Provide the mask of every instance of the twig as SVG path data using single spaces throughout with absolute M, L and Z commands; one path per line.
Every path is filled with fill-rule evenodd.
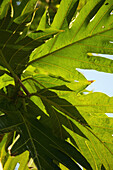
M 18 81 L 20 85 L 24 91 L 27 95 L 28 96 L 30 96 L 30 94 L 28 90 L 26 88 L 22 83 L 18 76 L 17 77 Z

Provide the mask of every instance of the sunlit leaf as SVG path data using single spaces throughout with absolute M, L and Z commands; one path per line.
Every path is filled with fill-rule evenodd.
M 110 170 L 113 166 L 113 120 L 104 113 L 113 113 L 113 98 L 101 93 L 95 93 L 87 91 L 86 87 L 93 83 L 93 80 L 87 80 L 83 74 L 78 71 L 78 68 L 85 69 L 94 69 L 102 72 L 113 73 L 113 61 L 97 54 L 113 54 L 113 17 L 112 12 L 113 8 L 113 4 L 111 0 L 89 0 L 85 1 L 73 0 L 50 1 L 24 0 L 20 1 L 2 0 L 0 3 L 0 134 L 9 133 L 8 137 L 0 142 L 0 158 L 4 169 L 14 169 L 19 162 L 19 169 L 28 169 L 30 164 L 29 160 L 33 162 L 39 170 L 53 170 L 68 169 L 72 170 L 84 168 L 89 170 L 92 169 L 105 169 Z M 84 92 L 88 92 L 87 96 Z
M 30 64 L 33 64 L 34 66 L 41 67 L 50 73 L 52 73 L 57 76 L 60 75 L 65 78 L 77 80 L 79 80 L 83 79 L 82 75 L 78 74 L 76 68 L 90 69 L 94 69 L 100 71 L 112 73 L 113 71 L 112 66 L 113 68 L 113 64 L 112 60 L 93 55 L 92 53 L 111 54 L 113 54 L 113 50 L 112 37 L 113 28 L 112 23 L 112 18 L 113 16 L 109 14 L 112 11 L 113 5 L 111 0 L 107 1 L 96 0 L 96 1 L 91 0 L 83 7 L 78 16 L 73 23 L 71 28 L 70 29 L 66 27 L 64 32 L 57 36 L 40 47 L 34 52 L 33 52 L 31 56 L 31 60 Z M 65 20 L 67 14 L 66 11 L 68 9 L 67 5 L 69 3 L 66 1 L 62 1 L 62 8 L 65 9 L 65 14 L 64 18 Z M 54 19 L 52 27 L 57 28 L 58 24 L 56 27 L 55 21 L 57 21 L 57 15 L 60 15 L 60 7 L 56 15 L 55 19 Z M 61 25 L 59 21 L 59 28 L 60 28 L 62 24 Z M 63 23 L 64 22 L 63 17 L 61 23 Z
M 9 168 L 9 166 L 11 170 L 12 168 L 12 170 L 16 168 L 17 162 L 19 166 L 18 170 L 28 170 L 29 169 L 27 165 L 29 158 L 29 152 L 27 151 L 23 153 L 18 156 L 14 157 L 12 157 L 10 156 L 7 161 L 4 167 L 4 170 L 10 169 Z

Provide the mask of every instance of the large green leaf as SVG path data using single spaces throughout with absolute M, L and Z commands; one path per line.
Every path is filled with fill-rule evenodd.
M 30 93 L 34 93 L 35 92 L 39 89 L 39 90 L 42 89 L 54 89 L 64 91 L 68 91 L 73 90 L 76 94 L 81 91 L 85 89 L 88 85 L 89 85 L 94 81 L 87 81 L 85 78 L 85 81 L 78 82 L 67 80 L 69 79 L 64 79 L 63 77 L 59 76 L 54 76 L 53 74 L 49 74 L 49 73 L 45 71 L 46 72 L 42 72 L 44 71 L 39 69 L 39 70 L 34 67 L 31 66 L 27 68 L 22 75 L 22 81 L 26 87 L 27 88 L 29 89 Z M 32 91 L 31 89 L 32 87 Z
M 81 117 L 81 116 L 76 108 L 71 105 L 72 104 L 63 99 L 58 97 L 57 92 L 58 94 L 61 93 L 61 95 L 64 90 L 67 95 L 70 91 L 74 91 L 74 94 L 76 94 L 86 88 L 86 87 L 91 83 L 87 81 L 79 83 L 79 82 L 72 83 L 65 80 L 60 77 L 55 77 L 51 75 L 39 74 L 37 76 L 37 72 L 33 72 L 34 68 L 30 67 L 30 69 L 28 69 L 33 71 L 27 71 L 22 74 L 22 78 L 23 76 L 24 78 L 22 81 L 31 94 L 32 96 L 33 94 L 36 95 L 31 97 L 31 98 L 34 103 L 35 101 L 35 104 L 46 114 L 41 114 L 40 112 L 41 119 L 40 121 L 42 122 L 50 128 L 51 128 L 54 134 L 64 140 L 68 138 L 69 136 L 63 128 L 62 125 L 64 125 L 77 133 L 82 136 L 85 137 L 83 133 L 71 122 L 69 120 L 67 117 L 67 115 L 77 120 L 78 121 L 80 120 L 87 124 L 83 117 Z M 65 106 L 69 105 L 69 108 L 64 109 L 66 108 L 59 106 L 62 104 Z M 72 88 L 73 90 L 69 89 Z M 35 92 L 39 91 L 38 92 L 38 93 Z M 51 92 L 54 91 L 56 92 Z M 48 116 L 49 114 L 49 118 Z
M 113 123 L 112 118 L 108 118 L 104 113 L 113 113 L 113 99 L 102 93 L 93 93 L 86 95 L 75 95 L 76 93 L 68 89 L 61 91 L 55 89 L 57 88 L 51 89 L 52 91 L 48 91 L 47 87 L 48 83 L 43 75 L 43 79 L 39 78 L 32 80 L 26 78 L 27 83 L 25 83 L 26 87 L 30 89 L 31 86 L 34 81 L 37 83 L 37 88 L 41 83 L 45 85 L 40 92 L 38 88 L 38 93 L 33 94 L 37 96 L 37 98 L 32 97 L 32 100 L 44 111 L 46 115 L 40 113 L 40 121 L 48 127 L 52 129 L 53 133 L 57 136 L 62 139 L 70 138 L 71 142 L 72 143 L 79 148 L 81 152 L 88 160 L 93 169 L 97 168 L 101 170 L 101 165 L 108 169 L 113 166 L 112 161 L 113 163 L 113 155 L 112 129 Z M 82 121 L 82 117 L 79 117 L 79 113 L 85 118 L 91 128 L 88 127 L 86 122 Z M 77 116 L 75 110 L 73 110 L 74 106 L 77 108 Z M 31 91 L 32 93 L 36 91 L 36 85 L 34 91 L 32 88 Z M 57 81 L 55 81 L 54 86 L 57 85 Z M 59 95 L 57 96 L 53 91 L 54 91 Z M 70 113 L 74 113 L 75 117 L 72 116 L 74 115 Z M 60 86 L 60 81 L 58 81 L 58 82 Z M 86 136 L 88 138 L 82 138 Z M 69 133 L 67 135 L 66 131 Z M 40 100 L 41 97 L 42 103 Z M 109 139 L 109 142 L 106 140 Z M 49 117 L 47 116 L 49 113 Z
M 18 140 L 14 145 L 11 150 L 12 155 L 16 155 L 21 153 L 26 150 L 30 151 L 30 156 L 33 158 L 35 163 L 39 169 L 61 169 L 56 165 L 60 163 L 62 163 L 63 164 L 70 169 L 80 169 L 80 167 L 73 161 L 75 160 L 76 161 L 84 167 L 86 168 L 90 168 L 90 166 L 86 160 L 80 153 L 77 149 L 67 142 L 59 139 L 52 133 L 51 129 L 46 126 L 46 125 L 42 124 L 38 118 L 42 112 L 39 108 L 39 107 L 29 100 L 26 100 L 26 104 L 24 98 L 22 104 L 21 100 L 18 104 L 15 103 L 17 105 L 15 108 L 14 101 L 13 102 L 3 97 L 0 101 L 0 109 L 3 114 L 0 119 L 0 133 L 4 133 L 16 130 L 19 135 L 20 133 L 20 137 Z
M 65 78 L 73 80 L 79 80 L 83 79 L 82 75 L 78 75 L 76 68 L 93 69 L 100 71 L 112 73 L 113 71 L 113 64 L 112 60 L 93 55 L 92 53 L 113 54 L 112 47 L 113 49 L 112 38 L 113 28 L 112 23 L 113 15 L 111 15 L 111 10 L 112 12 L 113 5 L 111 0 L 104 1 L 98 0 L 92 1 L 94 0 L 89 0 L 85 6 L 82 9 L 79 14 L 75 19 L 73 23 L 71 28 L 66 27 L 64 32 L 63 32 L 46 43 L 33 52 L 31 56 L 31 62 L 29 63 L 35 66 L 40 67 L 51 73 L 55 75 L 60 75 Z M 73 2 L 70 0 L 68 1 L 62 0 L 61 5 L 54 19 L 52 26 L 54 28 L 62 28 L 62 25 L 65 21 L 69 6 L 68 3 Z M 62 15 L 62 17 L 57 25 L 56 24 L 60 15 Z M 61 9 L 65 9 L 64 11 Z
M 79 165 L 87 169 L 112 169 L 113 165 L 112 129 L 113 123 L 112 118 L 108 118 L 104 113 L 108 112 L 113 113 L 113 99 L 101 93 L 91 93 L 84 96 L 83 91 L 93 81 L 89 81 L 75 68 L 94 69 L 100 71 L 112 73 L 113 62 L 111 60 L 94 55 L 93 53 L 112 54 L 112 35 L 113 31 L 112 22 L 113 16 L 111 12 L 113 5 L 111 0 L 88 0 L 85 6 L 78 13 L 79 5 L 79 0 L 62 0 L 58 9 L 51 25 L 48 25 L 47 18 L 49 10 L 45 10 L 45 7 L 36 8 L 39 4 L 34 0 L 22 0 L 20 5 L 16 5 L 16 1 L 4 0 L 0 2 L 0 67 L 1 83 L 0 88 L 3 88 L 0 92 L 0 133 L 15 132 L 19 138 L 11 148 L 11 154 L 14 156 L 28 150 L 31 158 L 32 157 L 38 169 L 50 170 L 59 169 L 63 166 L 71 170 L 80 169 Z M 22 156 L 15 157 L 13 167 Z M 13 157 L 10 159 L 6 167 L 11 166 Z M 8 139 L 8 146 L 14 141 Z M 14 77 L 9 79 L 9 76 Z M 14 79 L 16 79 L 14 86 Z M 30 65 L 31 67 L 25 68 Z M 30 57 L 30 62 L 28 62 Z
M 83 126 L 82 126 L 73 120 L 71 119 L 72 122 L 87 136 L 88 140 L 84 138 L 77 134 L 73 131 L 68 128 L 63 126 L 76 142 L 81 152 L 88 160 L 93 169 L 101 169 L 102 163 L 106 170 L 107 169 L 112 169 L 113 163 L 113 142 L 112 138 L 113 124 L 113 118 L 108 117 L 103 113 L 110 112 L 108 113 L 113 113 L 113 106 L 112 108 L 113 102 L 113 97 L 108 97 L 107 95 L 100 93 L 94 93 L 86 95 L 82 95 L 78 96 L 73 95 L 73 92 L 67 93 L 64 92 L 59 96 L 70 102 L 75 106 L 76 106 L 81 115 L 84 115 L 85 118 L 88 122 L 91 128 L 92 129 L 90 129 L 83 124 Z

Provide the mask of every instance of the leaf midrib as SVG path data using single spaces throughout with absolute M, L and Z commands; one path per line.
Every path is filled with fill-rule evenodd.
M 107 147 L 95 133 L 91 131 L 91 129 L 85 125 L 81 125 L 84 127 L 96 137 L 100 143 L 102 143 L 107 150 L 113 155 L 112 151 Z M 39 97 L 44 99 L 46 101 L 50 103 L 57 108 L 59 108 L 57 104 L 49 100 L 45 97 L 43 96 L 41 96 L 38 94 L 35 96 L 39 96 Z M 65 114 L 67 111 L 68 115 L 70 115 L 69 112 L 62 108 L 60 108 L 62 112 L 63 111 Z M 80 123 L 77 119 L 76 121 Z M 69 117 L 74 118 L 72 116 Z M 75 118 L 74 119 L 75 121 Z
M 33 124 L 29 122 L 27 119 L 24 118 L 24 116 L 21 114 L 21 117 L 22 117 L 23 121 L 24 122 L 25 126 L 29 135 L 29 139 L 28 140 L 30 139 L 31 142 L 34 149 L 34 150 L 36 157 L 39 163 L 39 168 L 40 168 L 39 170 L 42 170 L 42 166 L 40 165 L 39 158 L 38 158 L 38 154 L 37 153 L 35 145 L 34 145 L 33 139 L 34 141 L 36 141 L 39 145 L 41 145 L 45 150 L 47 150 L 47 152 L 48 152 L 53 155 L 53 156 L 56 157 L 56 160 L 59 160 L 60 163 L 60 161 L 59 158 L 54 155 L 51 152 L 49 152 L 49 150 L 46 149 L 43 145 L 41 145 L 41 143 L 40 143 L 35 139 L 31 136 L 30 130 L 29 130 L 29 126 L 27 125 L 27 123 L 30 124 L 33 128 L 35 128 L 36 130 L 40 131 L 43 135 L 46 136 L 47 138 L 49 138 L 49 140 L 51 140 L 56 146 L 57 144 L 52 140 L 47 135 L 38 129 L 37 127 L 34 126 Z M 48 164 L 49 166 L 51 166 Z M 29 142 L 27 141 L 27 142 Z M 25 142 L 26 143 L 26 142 Z M 46 161 L 46 160 L 45 160 Z M 46 162 L 47 163 L 47 162 Z
M 77 40 L 77 41 L 67 45 L 58 49 L 56 49 L 56 50 L 45 55 L 31 61 L 26 65 L 28 66 L 34 63 L 35 62 L 40 60 L 48 56 L 60 51 L 61 50 L 62 50 L 73 45 L 78 43 L 79 45 L 79 43 L 82 44 L 80 42 L 89 38 L 91 38 L 95 36 L 99 35 L 103 33 L 113 29 L 113 27 L 108 29 L 107 29 L 103 31 L 95 33 L 95 34 L 87 36 L 87 37 Z M 83 45 L 85 45 L 84 43 Z M 103 48 L 102 46 L 101 48 Z M 107 35 L 106 34 L 106 36 L 107 36 Z M 42 44 L 42 46 L 43 46 L 43 45 Z M 95 47 L 96 47 L 96 46 L 95 45 Z
M 35 154 L 39 165 L 39 170 L 42 170 L 42 167 L 41 167 L 39 159 L 37 154 L 35 145 L 34 144 L 33 139 L 29 130 L 29 127 L 28 127 L 25 119 L 23 115 L 20 113 L 20 114 L 22 118 L 26 128 L 31 141 L 32 145 L 34 149 Z

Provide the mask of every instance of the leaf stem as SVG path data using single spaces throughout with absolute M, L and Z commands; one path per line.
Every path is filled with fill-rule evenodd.
M 22 100 L 24 111 L 27 112 L 27 109 L 25 99 L 23 98 Z
M 19 79 L 18 75 L 17 77 L 18 81 L 20 85 L 24 91 L 27 95 L 28 96 L 30 96 L 30 94 L 28 90 L 26 88 L 22 83 L 23 82 Z
M 2 61 L 4 66 L 9 70 L 13 77 L 15 82 L 15 85 L 18 84 L 19 81 L 19 84 L 27 95 L 29 96 L 30 94 L 28 90 L 26 88 L 22 83 L 18 76 L 16 75 L 11 67 L 6 60 L 3 54 L 2 50 L 0 50 L 0 57 Z

